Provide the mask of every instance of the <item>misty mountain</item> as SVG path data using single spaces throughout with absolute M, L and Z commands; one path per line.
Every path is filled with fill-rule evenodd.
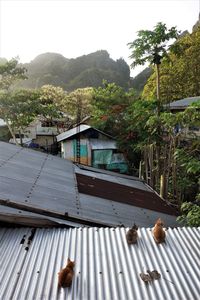
M 45 84 L 50 84 L 55 86 L 59 86 L 68 91 L 71 91 L 78 88 L 89 87 L 97 87 L 101 85 L 103 80 L 107 80 L 109 82 L 114 82 L 118 85 L 126 89 L 130 87 L 130 70 L 128 64 L 121 58 L 116 60 L 111 59 L 107 51 L 101 50 L 96 52 L 73 59 L 66 59 L 63 55 L 55 53 L 47 53 L 41 54 L 29 63 L 23 65 L 27 70 L 27 79 L 18 83 L 18 86 L 26 88 L 38 88 Z

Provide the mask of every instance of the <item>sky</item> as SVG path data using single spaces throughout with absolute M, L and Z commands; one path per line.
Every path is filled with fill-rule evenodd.
M 41 53 L 50 52 L 60 53 L 67 58 L 74 58 L 94 52 L 98 50 L 107 50 L 111 58 L 115 60 L 121 57 L 130 65 L 131 61 L 129 57 L 131 53 L 127 43 L 134 41 L 137 37 L 137 32 L 142 29 L 152 30 L 155 25 L 159 22 L 165 23 L 168 27 L 177 26 L 177 29 L 182 31 L 187 30 L 191 32 L 193 26 L 199 18 L 200 0 L 131 0 L 125 1 L 117 0 L 91 0 L 87 1 L 83 0 L 49 0 L 0 0 L 0 57 L 4 57 L 8 59 L 18 56 L 21 63 L 29 62 Z M 130 71 L 131 75 L 135 76 L 145 67 L 138 67 Z

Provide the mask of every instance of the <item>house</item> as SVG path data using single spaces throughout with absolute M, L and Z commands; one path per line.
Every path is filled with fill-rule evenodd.
M 176 101 L 170 103 L 169 106 L 169 110 L 174 113 L 182 111 L 184 111 L 188 106 L 197 102 L 200 101 L 200 96 L 196 97 L 192 97 L 186 98 Z
M 38 118 L 33 121 L 24 129 L 22 134 L 20 136 L 17 132 L 15 135 L 16 139 L 19 144 L 22 142 L 23 145 L 28 147 L 31 148 L 37 148 L 49 153 L 54 154 L 58 154 L 58 146 L 56 138 L 57 135 L 62 132 L 66 129 L 66 125 L 64 121 L 59 119 L 54 119 L 50 120 L 39 118 Z M 11 143 L 15 143 L 15 142 L 12 137 L 9 141 Z
M 46 152 L 53 154 L 58 154 L 58 146 L 56 138 L 57 135 L 66 130 L 66 129 L 71 123 L 69 117 L 66 116 L 61 119 L 55 119 L 37 118 L 33 121 L 25 128 L 21 134 L 15 131 L 15 136 L 16 140 L 20 145 L 21 141 L 23 145 L 32 148 L 39 148 Z M 0 140 L 4 141 L 8 141 L 11 143 L 16 144 L 10 133 L 6 124 L 3 119 L 0 119 Z
M 123 154 L 118 152 L 115 139 L 111 136 L 93 127 L 84 124 L 80 124 L 80 125 L 74 128 L 64 132 L 58 135 L 57 138 L 58 143 L 61 143 L 61 156 L 74 162 L 79 162 L 82 164 L 99 168 L 118 171 L 122 173 L 127 173 L 128 169 L 128 166 Z M 78 157 L 80 154 L 80 162 Z M 79 144 L 80 142 L 80 151 L 79 148 Z
M 169 105 L 169 109 L 172 113 L 183 112 L 186 108 L 192 104 L 195 105 L 195 103 L 200 102 L 200 96 L 196 97 L 192 97 L 186 98 L 176 101 L 170 103 Z M 195 126 L 191 126 L 186 128 L 181 128 L 178 123 L 175 130 L 178 132 L 182 131 L 181 132 L 183 136 L 189 138 L 196 137 L 200 137 L 200 127 L 196 125 Z

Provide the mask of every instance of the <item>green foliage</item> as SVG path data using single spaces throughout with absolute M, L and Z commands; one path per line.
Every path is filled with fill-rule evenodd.
M 200 206 L 191 202 L 185 202 L 181 205 L 181 209 L 182 215 L 177 218 L 177 220 L 181 223 L 182 223 L 187 226 L 199 227 L 200 225 Z
M 20 79 L 24 79 L 26 78 L 25 74 L 26 70 L 25 68 L 18 65 L 18 60 L 16 59 L 12 59 L 9 61 L 5 60 L 1 60 L 0 63 L 0 89 L 3 90 L 8 90 L 14 82 L 15 82 Z
M 160 69 L 160 83 L 161 87 L 160 91 L 161 95 L 161 101 L 164 103 L 168 103 L 178 99 L 194 96 L 200 96 L 200 70 L 199 66 L 200 62 L 200 26 L 198 29 L 190 34 L 189 33 L 179 38 L 174 45 L 173 50 L 168 53 L 169 59 L 163 59 Z M 156 93 L 155 72 L 154 72 L 149 79 L 144 89 L 143 93 L 143 97 L 147 99 L 151 99 L 156 97 Z
M 200 177 L 200 154 L 198 150 L 198 149 L 200 145 L 196 143 L 196 147 L 192 147 L 190 146 L 182 148 L 177 148 L 174 152 L 174 158 L 176 162 L 177 181 L 179 193 L 182 194 L 182 199 L 185 201 L 189 198 L 195 197 L 196 192 L 197 194 L 198 188 L 198 180 Z
M 0 94 L 0 117 L 10 124 L 13 130 L 19 131 L 29 125 L 31 121 L 33 121 L 34 118 L 39 105 L 38 101 L 39 95 L 38 91 L 26 90 L 22 89 L 24 90 L 12 91 L 13 92 L 5 91 L 1 91 Z
M 66 93 L 62 88 L 53 86 L 51 85 L 45 85 L 40 88 L 39 103 L 37 114 L 47 119 L 52 118 L 58 118 L 61 116 L 60 113 L 61 112 L 63 108 L 63 104 L 66 97 Z
M 92 113 L 95 126 L 104 131 L 114 136 L 119 135 L 124 118 L 126 109 L 130 102 L 132 98 L 132 94 L 124 91 L 124 89 L 118 86 L 114 83 L 109 83 L 104 80 L 104 86 L 94 89 L 93 98 L 93 109 Z
M 132 65 L 130 66 L 134 67 L 138 65 L 143 65 L 147 62 L 148 62 L 156 64 L 160 64 L 161 59 L 166 55 L 168 46 L 166 42 L 170 41 L 172 39 L 176 39 L 178 35 L 178 33 L 176 29 L 176 27 L 172 27 L 169 29 L 167 29 L 166 25 L 160 22 L 155 26 L 153 31 L 147 30 L 140 30 L 138 33 L 138 38 L 134 41 L 128 44 L 130 49 L 132 50 L 132 55 L 131 53 L 130 57 L 133 61 Z
M 67 114 L 71 116 L 71 118 L 75 120 L 75 123 L 82 121 L 82 119 L 88 116 L 90 116 L 91 112 L 91 105 L 93 97 L 93 89 L 91 88 L 82 88 L 75 90 L 72 92 L 67 94 L 63 103 L 63 111 L 67 113 Z
M 157 101 L 142 100 L 133 100 L 126 109 L 123 120 L 123 126 L 120 127 L 121 133 L 118 137 L 121 149 L 129 153 L 127 157 L 131 157 L 130 152 L 133 151 L 142 155 L 143 165 L 146 171 L 145 180 L 151 175 L 151 185 L 156 189 L 158 188 L 155 177 L 157 168 L 157 160 L 159 159 L 161 167 L 161 174 L 164 174 L 166 182 L 166 192 L 165 197 L 167 197 L 167 190 L 170 199 L 175 203 L 194 197 L 197 192 L 198 178 L 200 175 L 199 144 L 198 139 L 190 137 L 189 133 L 186 130 L 189 141 L 185 142 L 185 131 L 188 126 L 199 124 L 199 116 L 198 103 L 189 107 L 183 112 L 175 114 L 165 111 L 161 111 L 160 116 L 155 113 L 157 105 Z M 156 145 L 159 140 L 160 150 L 159 157 L 156 153 Z M 175 128 L 178 123 L 182 127 L 181 131 L 176 131 Z M 156 130 L 160 124 L 160 131 Z
M 154 142 L 155 142 L 157 134 L 156 129 L 157 117 L 155 114 L 155 110 L 157 105 L 157 101 L 152 101 L 140 100 L 140 99 L 132 102 L 126 112 L 126 122 L 128 126 L 127 129 L 127 133 L 130 132 L 137 132 L 137 138 L 132 146 L 133 149 L 138 150 L 138 149 L 142 150 L 143 146 L 149 142 L 150 138 L 155 138 Z M 129 141 L 132 142 L 132 140 Z

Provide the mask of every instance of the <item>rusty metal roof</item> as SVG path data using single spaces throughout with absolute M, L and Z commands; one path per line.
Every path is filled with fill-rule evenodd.
M 166 232 L 166 243 L 157 245 L 152 236 L 151 228 L 138 228 L 138 242 L 134 245 L 128 245 L 125 236 L 129 228 L 91 228 L 63 229 L 0 228 L 0 263 L 1 267 L 0 278 L 0 299 L 25 300 L 41 299 L 62 300 L 68 299 L 85 300 L 159 300 L 198 300 L 200 296 L 200 279 L 199 262 L 200 228 L 168 228 Z M 58 273 L 65 265 L 68 257 L 75 261 L 75 273 L 71 288 L 58 288 Z M 146 272 L 156 270 L 161 275 L 160 279 L 145 284 L 140 277 L 140 273 Z
M 94 226 L 131 226 L 136 219 L 139 226 L 151 226 L 161 213 L 171 226 L 177 226 L 176 217 L 173 211 L 169 209 L 165 202 L 160 198 L 140 180 L 130 180 L 126 177 L 115 176 L 110 174 L 93 173 L 93 178 L 86 177 L 86 182 L 80 181 L 78 171 L 75 172 L 74 165 L 69 161 L 47 154 L 2 142 L 0 142 L 0 221 L 8 221 L 17 223 L 31 226 L 35 220 L 35 226 L 44 225 L 46 220 L 47 225 L 58 223 L 63 225 L 76 227 L 81 225 Z M 151 206 L 155 199 L 158 207 L 152 210 Z M 86 184 L 83 190 L 81 184 Z M 139 202 L 144 201 L 143 205 Z M 104 178 L 103 182 L 100 178 Z
M 117 177 L 115 179 L 111 176 L 106 176 L 106 177 L 99 173 L 93 175 L 89 172 L 85 171 L 83 174 L 82 170 L 80 173 L 76 168 L 76 174 L 78 185 L 79 192 L 82 193 L 98 197 L 132 205 L 137 207 L 141 207 L 147 209 L 173 215 L 177 215 L 176 209 L 167 202 L 160 198 L 160 196 L 147 185 L 143 182 L 138 180 L 138 181 L 129 180 L 122 178 Z

